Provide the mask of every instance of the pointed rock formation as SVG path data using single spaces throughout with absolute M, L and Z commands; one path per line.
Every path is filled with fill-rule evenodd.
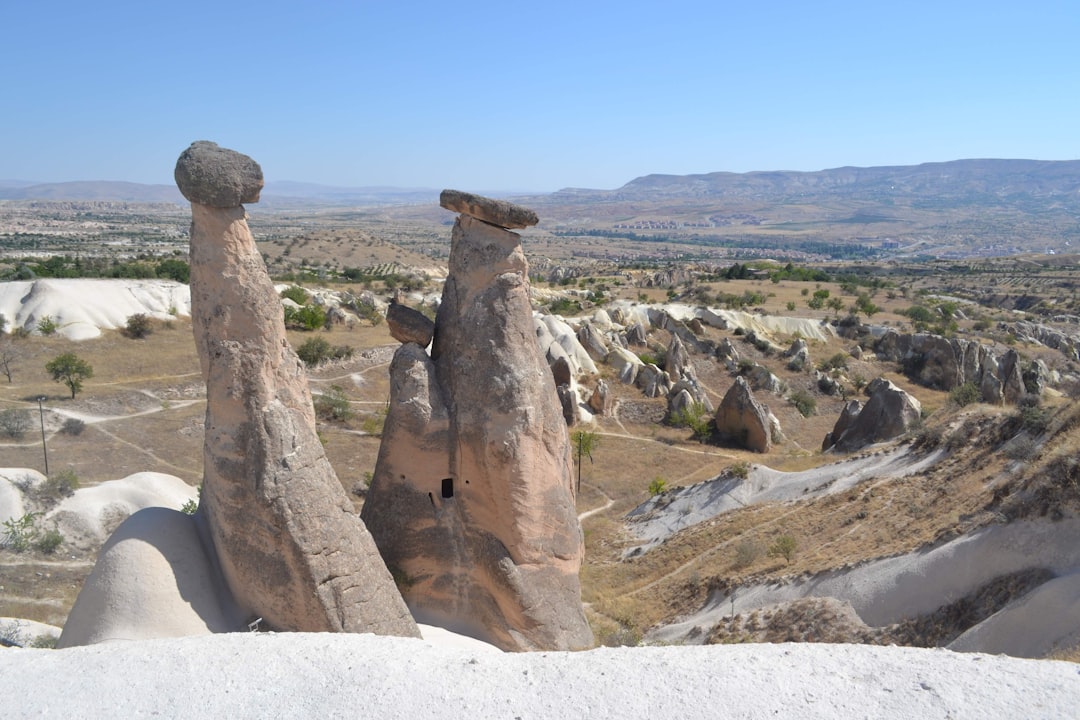
M 748 449 L 763 453 L 768 452 L 774 441 L 778 440 L 779 430 L 778 423 L 767 407 L 755 400 L 748 384 L 744 378 L 736 377 L 734 383 L 725 395 L 718 408 L 715 417 L 716 428 L 719 435 Z
M 589 408 L 594 414 L 607 416 L 611 415 L 614 407 L 614 396 L 605 380 L 599 378 L 595 389 L 589 398 L 588 403 Z
M 446 190 L 442 206 L 461 212 L 452 232 L 449 276 L 437 318 L 431 358 L 418 345 L 402 345 L 391 366 L 391 400 L 378 460 L 362 515 L 387 563 L 398 578 L 407 602 L 417 618 L 478 637 L 508 650 L 581 649 L 593 641 L 581 604 L 578 574 L 583 555 L 582 535 L 575 511 L 569 438 L 551 371 L 538 346 L 529 297 L 528 269 L 518 235 L 505 229 L 537 222 L 533 213 L 517 206 Z
M 921 405 L 917 399 L 886 379 L 879 378 L 868 384 L 869 401 L 860 408 L 857 401 L 849 402 L 844 408 L 836 424 L 823 443 L 823 451 L 831 446 L 843 452 L 852 452 L 872 443 L 886 441 L 902 435 L 921 417 Z
M 240 154 L 196 142 L 178 161 L 176 175 L 181 191 L 192 200 L 191 259 L 192 323 L 207 390 L 204 450 L 204 478 L 199 514 L 205 519 L 216 558 L 238 606 L 280 631 L 339 631 L 418 636 L 417 629 L 373 543 L 337 479 L 316 434 L 312 402 L 303 366 L 287 342 L 278 298 L 246 222 L 243 207 L 210 207 L 199 200 L 224 195 L 214 188 L 246 187 L 254 183 L 215 171 L 215 163 Z M 185 178 L 211 177 L 205 192 L 191 188 Z M 227 165 L 252 171 L 250 158 Z
M 146 508 L 129 517 L 102 548 L 99 561 L 75 603 L 59 644 L 67 646 L 98 642 L 243 630 L 254 620 L 264 629 L 288 631 L 347 631 L 419 637 L 419 632 L 375 546 L 328 463 L 315 430 L 314 413 L 303 367 L 286 339 L 280 303 L 247 225 L 241 201 L 257 201 L 263 174 L 252 158 L 200 141 L 181 154 L 175 174 L 180 191 L 192 201 L 191 284 L 193 331 L 207 388 L 204 452 L 204 479 L 199 509 L 194 517 L 163 508 Z
M 672 383 L 676 383 L 683 378 L 687 368 L 691 366 L 688 352 L 684 344 L 678 335 L 673 335 L 665 356 L 664 367 Z

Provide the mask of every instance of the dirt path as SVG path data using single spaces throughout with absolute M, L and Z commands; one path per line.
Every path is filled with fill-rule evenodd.
M 600 495 L 606 499 L 606 503 L 602 506 L 579 513 L 578 518 L 579 523 L 590 517 L 605 511 L 612 507 L 615 501 L 602 490 L 598 485 L 591 483 L 582 483 L 596 490 Z

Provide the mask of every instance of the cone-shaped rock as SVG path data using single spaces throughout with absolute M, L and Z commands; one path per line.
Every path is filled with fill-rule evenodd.
M 280 631 L 339 631 L 418 636 L 418 630 L 364 526 L 354 512 L 316 436 L 313 407 L 303 366 L 286 339 L 280 302 L 250 232 L 242 206 L 222 208 L 192 203 L 191 252 L 192 325 L 207 387 L 204 451 L 204 479 L 199 513 L 205 516 L 217 561 L 238 606 Z M 211 166 L 204 174 L 218 177 Z
M 768 409 L 754 398 L 750 388 L 745 379 L 740 376 L 726 393 L 716 412 L 715 421 L 717 432 L 722 436 L 748 449 L 763 453 L 768 452 L 773 443 L 775 421 Z
M 583 541 L 575 510 L 569 437 L 551 372 L 536 343 L 530 302 L 527 264 L 517 234 L 463 213 L 453 228 L 449 276 L 438 313 L 431 359 L 415 344 L 402 345 L 391 366 L 391 401 L 374 476 L 362 514 L 391 570 L 400 578 L 406 600 L 416 618 L 470 634 L 509 650 L 557 650 L 590 647 L 593 639 L 582 610 L 578 574 L 583 555 Z M 467 212 L 485 204 L 471 198 L 457 209 Z M 502 218 L 528 216 L 514 207 L 502 210 Z

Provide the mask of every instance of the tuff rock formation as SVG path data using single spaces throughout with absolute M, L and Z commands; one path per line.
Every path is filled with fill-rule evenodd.
M 877 378 L 866 387 L 869 399 L 861 409 L 857 401 L 849 402 L 844 408 L 832 432 L 827 435 L 823 443 L 823 450 L 833 447 L 840 451 L 851 452 L 873 443 L 892 439 L 905 433 L 921 416 L 921 405 L 917 399 L 884 378 Z
M 1015 403 L 1026 393 L 1017 353 L 1010 349 L 1000 359 L 991 348 L 978 342 L 923 333 L 911 335 L 889 330 L 878 341 L 874 349 L 879 358 L 901 363 L 907 376 L 921 385 L 947 391 L 970 382 L 979 388 L 982 401 L 994 404 Z
M 678 335 L 673 335 L 666 352 L 664 368 L 673 383 L 677 382 L 683 378 L 687 369 L 691 366 L 688 352 L 684 344 Z
M 615 397 L 606 381 L 602 379 L 598 379 L 596 388 L 590 396 L 588 402 L 589 410 L 595 414 L 600 415 L 610 416 L 614 408 Z
M 242 200 L 256 200 L 263 181 L 260 168 L 252 159 L 201 141 L 181 154 L 175 173 L 181 192 L 192 201 L 191 286 L 193 331 L 207 388 L 204 452 L 204 478 L 199 509 L 195 516 L 152 507 L 132 515 L 103 548 L 100 561 L 77 600 L 60 644 L 69 645 L 121 637 L 131 639 L 246 629 L 248 622 L 281 631 L 340 631 L 419 636 L 419 632 L 377 550 L 335 476 L 315 432 L 314 411 L 302 364 L 286 339 L 280 303 L 246 223 Z
M 377 464 L 362 515 L 416 618 L 481 638 L 508 650 L 561 650 L 589 647 L 593 640 L 581 606 L 578 575 L 584 546 L 575 510 L 569 438 L 551 371 L 539 348 L 529 300 L 528 269 L 518 235 L 505 228 L 536 217 L 522 208 L 446 191 L 442 205 L 460 212 L 452 233 L 450 269 L 437 319 L 431 357 L 415 343 L 400 346 L 391 365 L 391 398 Z
M 313 406 L 302 364 L 288 344 L 278 298 L 247 225 L 243 207 L 210 207 L 199 202 L 204 196 L 219 197 L 224 193 L 196 192 L 180 183 L 181 192 L 192 199 L 191 258 L 192 322 L 207 391 L 204 449 L 204 479 L 199 513 L 206 523 L 218 563 L 237 604 L 281 631 L 342 631 L 415 636 L 419 634 L 371 538 L 357 517 L 326 456 L 316 433 Z M 182 155 L 177 166 L 176 178 L 196 176 L 188 167 L 211 168 L 222 152 L 196 144 Z M 250 184 L 223 174 L 229 167 L 250 168 L 250 163 L 237 161 L 207 175 L 228 188 Z
M 779 423 L 766 406 L 756 401 L 748 384 L 744 378 L 736 376 L 735 381 L 724 397 L 716 411 L 715 420 L 717 432 L 720 436 L 734 442 L 742 447 L 762 453 L 768 452 L 774 442 L 778 441 L 780 436 Z

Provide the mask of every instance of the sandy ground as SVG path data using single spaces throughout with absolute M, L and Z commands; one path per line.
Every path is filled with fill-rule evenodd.
M 715 718 L 719 717 L 878 718 L 1061 718 L 1074 716 L 1080 701 L 1080 665 L 908 648 L 843 645 L 751 645 L 674 648 L 605 648 L 579 653 L 504 654 L 480 648 L 451 647 L 439 642 L 359 635 L 241 633 L 191 638 L 107 644 L 63 650 L 0 649 L 0 690 L 5 690 L 4 717 L 15 718 L 45 716 L 235 718 L 351 717 L 406 718 Z

